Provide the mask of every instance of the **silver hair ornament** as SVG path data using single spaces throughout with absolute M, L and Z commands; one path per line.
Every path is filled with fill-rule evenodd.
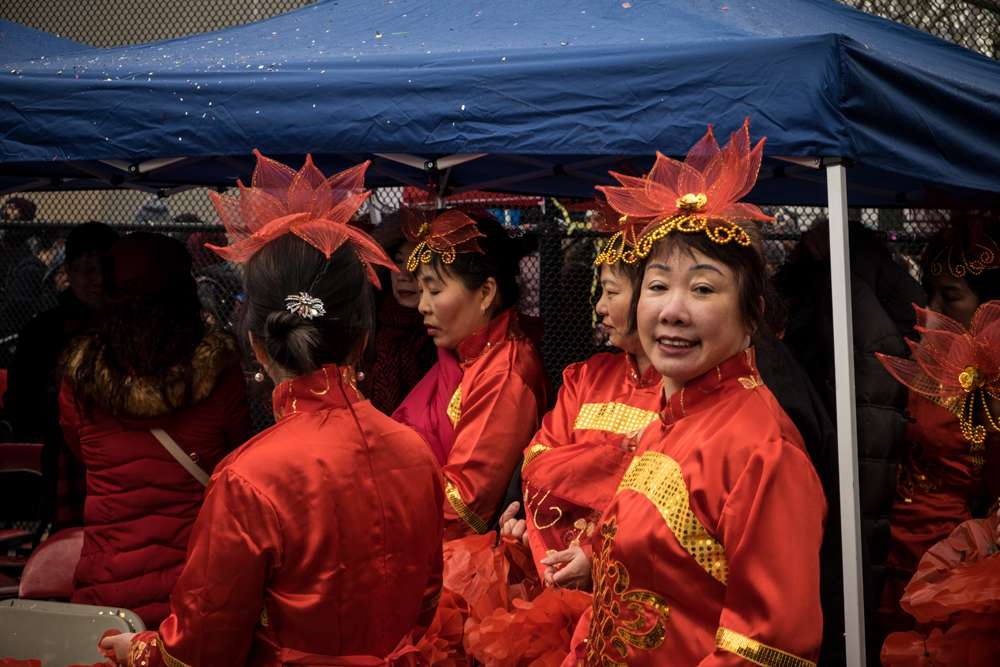
M 286 309 L 291 312 L 298 315 L 303 318 L 311 320 L 315 318 L 326 314 L 324 303 L 320 299 L 313 297 L 305 292 L 299 292 L 299 295 L 290 295 L 286 296 Z

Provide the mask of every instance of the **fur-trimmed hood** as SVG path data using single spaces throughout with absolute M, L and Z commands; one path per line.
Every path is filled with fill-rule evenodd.
M 120 410 L 112 410 L 108 399 L 113 393 L 110 371 L 104 364 L 103 350 L 96 357 L 95 387 L 93 397 L 94 405 L 118 418 L 142 420 L 167 418 L 178 412 L 170 406 L 180 403 L 184 392 L 183 380 L 179 377 L 167 385 L 168 402 L 165 398 L 158 378 L 143 376 L 135 376 L 126 380 L 126 391 L 124 407 Z M 224 370 L 241 359 L 238 343 L 233 335 L 221 332 L 208 332 L 196 348 L 192 358 L 193 378 L 191 404 L 196 404 L 210 395 Z M 84 339 L 76 344 L 68 353 L 62 375 L 70 384 L 75 386 L 76 371 L 81 361 L 85 347 L 93 343 L 93 339 Z

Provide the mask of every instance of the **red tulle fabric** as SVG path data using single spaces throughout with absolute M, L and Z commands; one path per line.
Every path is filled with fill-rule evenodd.
M 468 656 L 487 667 L 554 667 L 560 664 L 568 652 L 571 636 L 583 612 L 592 605 L 592 596 L 584 592 L 545 588 L 540 581 L 529 549 L 516 540 L 506 536 L 497 544 L 495 531 L 482 535 L 475 535 L 444 543 L 443 595 L 434 620 L 418 646 L 432 666 L 449 667 L 462 664 Z
M 323 252 L 328 258 L 345 242 L 351 243 L 364 264 L 370 281 L 380 288 L 372 263 L 396 270 L 395 265 L 377 242 L 361 229 L 347 224 L 370 193 L 363 190 L 364 173 L 369 163 L 361 164 L 327 178 L 313 165 L 311 155 L 307 155 L 304 166 L 297 172 L 278 162 L 265 157 L 255 150 L 258 160 L 249 189 L 239 182 L 240 199 L 221 196 L 212 191 L 211 197 L 233 243 L 229 247 L 206 246 L 228 261 L 245 262 L 270 241 L 288 233 L 293 233 Z
M 901 666 L 970 667 L 982 665 L 1000 665 L 1000 534 L 996 512 L 990 518 L 970 520 L 959 525 L 949 536 L 930 549 L 924 556 L 901 601 L 902 608 L 912 614 L 920 623 L 938 625 L 925 635 L 918 632 L 893 633 L 886 639 L 881 655 L 883 665 L 896 667 Z
M 995 398 L 1000 398 L 1000 301 L 991 301 L 980 306 L 973 318 L 971 332 L 954 320 L 944 315 L 920 308 L 914 304 L 917 316 L 917 330 L 921 338 L 920 342 L 907 341 L 913 353 L 914 361 L 876 353 L 881 362 L 896 379 L 920 394 L 945 399 L 961 399 L 979 386 Z M 977 378 L 969 374 L 969 367 L 976 369 Z
M 7 657 L 0 659 L 0 667 L 42 667 L 41 661 L 36 659 L 29 659 L 23 660 Z
M 643 235 L 651 231 L 663 221 L 674 216 L 685 216 L 706 221 L 710 227 L 725 224 L 732 219 L 744 219 L 762 221 L 774 221 L 755 205 L 737 202 L 751 190 L 757 179 L 762 157 L 764 138 L 751 151 L 747 118 L 742 128 L 732 135 L 728 144 L 720 149 L 713 135 L 711 125 L 705 136 L 692 148 L 683 162 L 676 161 L 657 152 L 655 164 L 647 177 L 639 178 L 620 173 L 610 172 L 624 187 L 598 186 L 614 210 L 629 217 L 648 218 L 652 220 L 643 231 Z M 693 202 L 702 201 L 681 206 L 682 200 L 687 196 L 694 196 Z
M 475 239 L 484 236 L 476 227 L 476 221 L 461 209 L 449 209 L 438 213 L 433 193 L 429 193 L 427 201 L 403 207 L 400 211 L 400 221 L 403 232 L 408 241 L 419 244 L 426 243 L 426 247 L 441 254 L 450 255 L 467 252 L 483 252 Z M 483 208 L 475 213 L 490 215 Z

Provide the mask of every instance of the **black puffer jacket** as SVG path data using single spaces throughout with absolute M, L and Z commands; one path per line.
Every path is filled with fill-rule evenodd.
M 905 431 L 904 411 L 907 404 L 907 389 L 889 374 L 875 356 L 875 352 L 905 357 L 910 354 L 903 338 L 916 339 L 913 303 L 923 305 L 925 300 L 921 287 L 903 268 L 896 264 L 871 231 L 853 221 L 850 225 L 850 249 L 860 502 L 864 564 L 865 614 L 869 661 L 877 665 L 880 645 L 876 614 L 883 585 L 890 532 L 889 520 L 896 483 L 897 461 Z M 784 268 L 778 277 L 778 285 L 788 300 L 791 314 L 784 339 L 815 385 L 831 417 L 836 415 L 835 380 L 829 260 L 818 260 L 803 252 L 804 257 Z M 828 523 L 828 530 L 840 528 Z

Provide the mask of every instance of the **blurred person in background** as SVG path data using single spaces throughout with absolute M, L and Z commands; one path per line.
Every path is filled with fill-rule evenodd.
M 59 423 L 57 364 L 59 357 L 75 336 L 88 330 L 93 317 L 105 307 L 101 262 L 119 234 L 105 224 L 92 221 L 75 226 L 66 238 L 64 271 L 68 287 L 58 294 L 58 305 L 42 313 L 26 324 L 20 332 L 17 348 L 8 370 L 8 386 L 3 398 L 5 409 L 12 423 L 15 442 L 43 442 L 42 465 L 41 519 L 44 523 L 53 522 L 53 531 L 83 524 L 83 506 L 86 493 L 85 469 L 66 445 Z
M 187 237 L 186 246 L 192 258 L 192 269 L 206 321 L 209 325 L 229 332 L 234 329 L 237 307 L 242 289 L 242 278 L 236 265 L 223 259 L 206 247 L 206 244 L 222 247 L 227 243 L 225 234 L 218 232 L 196 232 Z
M 367 386 L 363 386 L 373 405 L 386 414 L 391 415 L 407 395 L 437 361 L 437 348 L 423 325 L 423 316 L 417 309 L 420 299 L 420 290 L 415 277 L 407 267 L 407 261 L 416 244 L 405 239 L 397 213 L 384 217 L 380 225 L 375 228 L 372 235 L 382 246 L 399 272 L 388 272 L 379 296 L 381 301 L 378 308 L 374 349 L 375 358 Z
M 225 455 L 247 441 L 252 431 L 239 350 L 234 336 L 210 330 L 203 321 L 189 255 L 180 241 L 158 234 L 139 232 L 121 238 L 110 248 L 106 269 L 109 306 L 94 322 L 89 332 L 74 342 L 64 356 L 59 404 L 60 418 L 67 444 L 87 468 L 87 496 L 84 514 L 84 547 L 74 575 L 73 603 L 129 608 L 153 629 L 169 614 L 169 595 L 186 561 L 188 538 L 203 501 L 206 478 Z M 164 435 L 174 443 L 175 453 L 161 439 Z M 178 455 L 197 466 L 189 471 Z
M 11 269 L 8 279 L 3 306 L 0 310 L 0 329 L 5 337 L 14 334 L 36 315 L 56 305 L 56 291 L 51 281 L 47 280 L 50 275 L 50 268 L 65 242 L 65 237 L 61 230 L 50 228 L 40 228 L 25 242 L 24 247 L 31 250 Z

